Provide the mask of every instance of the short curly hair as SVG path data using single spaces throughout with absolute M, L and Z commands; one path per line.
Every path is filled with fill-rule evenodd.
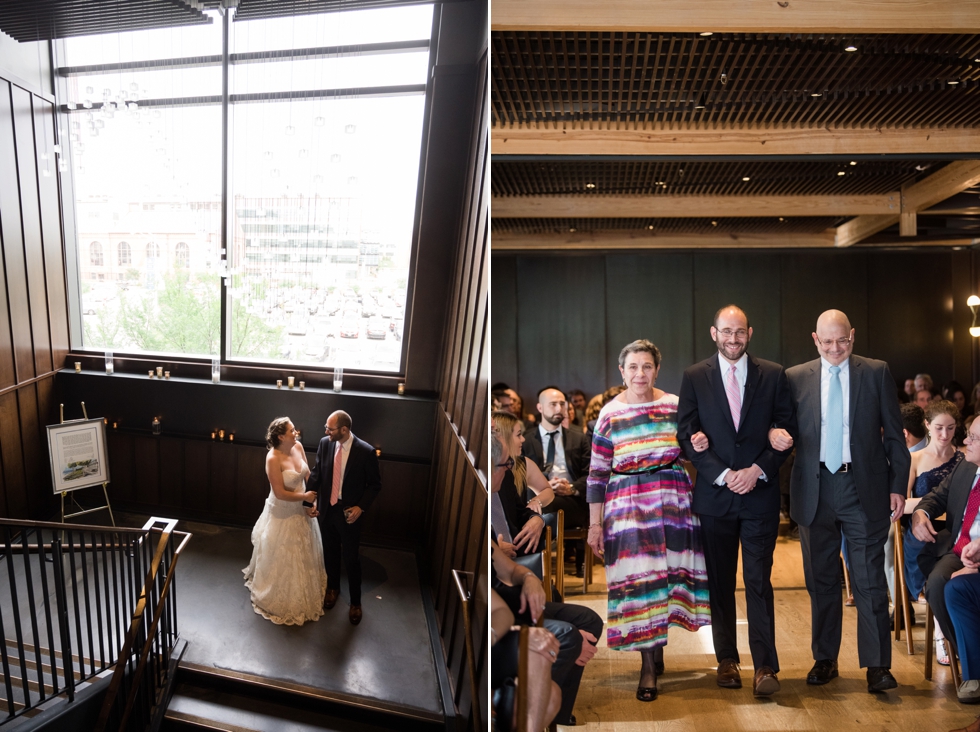
M 266 440 L 266 445 L 271 449 L 278 448 L 283 436 L 287 433 L 289 425 L 291 421 L 288 417 L 280 417 L 272 421 L 267 429 Z
M 958 425 L 961 420 L 961 415 L 959 410 L 953 402 L 946 400 L 931 401 L 924 410 L 924 418 L 927 423 L 931 423 L 936 417 L 944 414 L 950 416 Z
M 618 361 L 620 367 L 625 367 L 625 362 L 628 355 L 632 353 L 646 352 L 650 354 L 653 359 L 656 368 L 659 368 L 661 363 L 661 353 L 654 343 L 646 339 L 638 339 L 627 345 L 621 350 Z

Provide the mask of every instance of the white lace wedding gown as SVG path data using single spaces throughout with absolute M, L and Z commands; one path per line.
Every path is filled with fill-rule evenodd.
M 280 501 L 271 490 L 263 510 L 252 531 L 251 537 L 253 552 L 249 566 L 244 569 L 245 585 L 251 591 L 251 601 L 255 612 L 276 624 L 301 625 L 307 621 L 316 621 L 323 613 L 322 605 L 327 583 L 320 532 L 317 520 L 307 516 L 301 501 Z M 310 473 L 308 466 L 304 465 L 302 474 L 292 470 L 284 470 L 282 475 L 286 491 L 305 491 L 304 480 Z

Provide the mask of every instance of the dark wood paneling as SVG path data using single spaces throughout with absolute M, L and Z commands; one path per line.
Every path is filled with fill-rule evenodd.
M 869 320 L 873 325 L 866 341 L 856 340 L 855 352 L 887 360 L 895 380 L 903 380 L 921 372 L 931 373 L 938 386 L 951 377 L 953 336 L 951 256 L 949 252 L 920 251 L 895 253 L 890 256 L 876 258 L 869 270 L 868 290 Z
M 968 297 L 977 293 L 974 276 L 974 262 L 978 254 L 973 251 L 953 251 L 951 255 L 951 264 L 952 286 L 951 303 L 953 310 L 953 346 L 951 374 L 955 374 L 957 379 L 964 388 L 968 390 L 967 397 L 969 401 L 969 390 L 977 378 L 974 374 L 974 351 L 978 339 L 964 336 L 972 325 L 972 315 L 966 303 Z
M 176 509 L 183 505 L 184 496 L 183 483 L 183 443 L 180 439 L 168 438 L 161 438 L 159 444 L 159 458 L 160 462 L 158 495 L 160 505 L 171 510 Z
M 23 454 L 17 396 L 13 391 L 0 396 L 0 456 L 2 460 L 5 485 L 7 489 L 7 508 L 9 517 L 18 518 L 29 516 L 29 505 Z
M 657 385 L 668 392 L 678 393 L 683 371 L 693 360 L 694 349 L 693 296 L 693 258 L 691 254 L 669 254 L 655 259 L 637 255 L 611 255 L 606 258 L 606 293 L 605 304 L 608 335 L 604 389 L 622 382 L 618 367 L 618 356 L 623 346 L 639 338 L 651 339 L 659 348 L 663 358 Z
M 265 463 L 267 452 L 266 448 L 239 446 L 237 453 L 238 458 L 237 467 L 238 475 L 236 497 L 236 514 L 240 516 L 251 516 L 257 518 L 260 514 L 264 503 L 271 489 L 265 470 Z M 307 454 L 308 462 L 315 459 L 315 455 Z
M 519 363 L 517 343 L 519 331 L 517 317 L 517 258 L 512 256 L 494 256 L 491 260 L 491 276 L 490 280 L 492 317 L 491 383 L 503 382 L 518 387 L 518 373 Z
M 219 443 L 212 443 L 210 467 L 210 483 L 207 493 L 209 511 L 215 515 L 225 515 L 230 518 L 235 516 L 235 496 L 238 482 L 237 475 L 237 448 L 233 444 Z
M 42 439 L 39 421 L 36 386 L 32 384 L 16 391 L 18 402 L 19 422 L 22 438 L 25 479 L 28 490 L 27 495 L 30 516 L 44 515 L 49 506 L 48 493 L 51 489 L 50 474 L 45 471 L 47 447 L 46 437 Z
M 183 473 L 184 499 L 183 505 L 187 510 L 205 515 L 209 513 L 209 504 L 208 493 L 211 476 L 210 465 L 210 443 L 187 440 L 184 444 L 184 469 Z
M 781 362 L 780 291 L 780 265 L 778 257 L 751 254 L 697 253 L 695 257 L 694 300 L 694 361 L 700 361 L 717 352 L 717 347 L 709 335 L 714 315 L 719 308 L 729 304 L 736 304 L 746 312 L 752 324 L 754 333 L 749 350 L 756 356 L 777 362 Z
M 865 352 L 861 349 L 867 347 L 868 325 L 868 300 L 867 296 L 868 254 L 860 252 L 848 252 L 833 256 L 823 253 L 795 253 L 782 256 L 782 364 L 789 366 L 809 361 L 819 356 L 812 338 L 818 315 L 829 309 L 837 309 L 846 313 L 856 331 L 859 354 Z
M 520 304 L 518 334 L 518 388 L 524 401 L 525 413 L 534 413 L 538 389 L 552 383 L 564 389 L 581 388 L 587 391 L 597 392 L 606 388 L 605 379 L 600 376 L 605 371 L 606 335 L 606 319 L 604 309 L 600 304 L 605 301 L 604 257 L 527 257 L 519 260 L 517 270 L 517 297 Z
M 37 162 L 32 99 L 30 93 L 17 87 L 12 87 L 12 100 L 14 112 L 14 127 L 19 177 L 24 249 L 30 310 L 29 314 L 32 337 L 35 374 L 43 374 L 51 371 L 52 367 L 48 321 L 46 286 L 40 216 L 38 185 L 39 172 Z M 57 174 L 56 162 L 48 160 L 53 175 Z
M 139 436 L 134 439 L 135 464 L 139 467 L 134 502 L 150 505 L 160 505 L 160 460 L 159 439 Z
M 106 434 L 106 446 L 110 468 L 110 478 L 108 490 L 111 501 L 115 503 L 131 504 L 136 502 L 138 494 L 136 488 L 138 478 L 136 474 L 136 462 L 134 456 L 136 439 L 133 435 L 111 430 Z

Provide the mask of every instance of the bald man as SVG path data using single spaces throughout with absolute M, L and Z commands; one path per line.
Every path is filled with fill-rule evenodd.
M 855 332 L 843 311 L 829 310 L 820 315 L 812 336 L 820 358 L 787 370 L 786 374 L 797 411 L 798 441 L 791 482 L 791 511 L 800 528 L 806 585 L 811 601 L 812 629 L 811 646 L 815 663 L 807 677 L 807 684 L 825 684 L 838 675 L 837 660 L 841 639 L 842 607 L 840 566 L 841 533 L 848 544 L 851 582 L 858 614 L 858 650 L 860 667 L 867 668 L 868 692 L 881 692 L 898 686 L 890 671 L 889 609 L 883 550 L 891 524 L 903 514 L 911 458 L 905 443 L 895 384 L 886 362 L 853 355 Z M 774 448 L 786 447 L 786 436 L 774 434 Z

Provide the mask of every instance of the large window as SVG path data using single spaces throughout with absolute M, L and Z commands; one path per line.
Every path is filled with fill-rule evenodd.
M 402 369 L 402 339 L 415 211 L 432 9 L 426 5 L 230 23 L 228 129 L 222 128 L 222 18 L 215 13 L 213 25 L 68 39 L 63 73 L 68 77 L 68 120 L 72 152 L 78 242 L 89 242 L 89 257 L 79 257 L 83 348 L 204 356 L 223 355 L 229 360 L 292 363 L 391 372 Z M 222 239 L 222 206 L 229 217 Z M 221 297 L 226 298 L 225 321 L 221 320 Z M 227 158 L 222 155 L 223 136 L 227 136 Z

